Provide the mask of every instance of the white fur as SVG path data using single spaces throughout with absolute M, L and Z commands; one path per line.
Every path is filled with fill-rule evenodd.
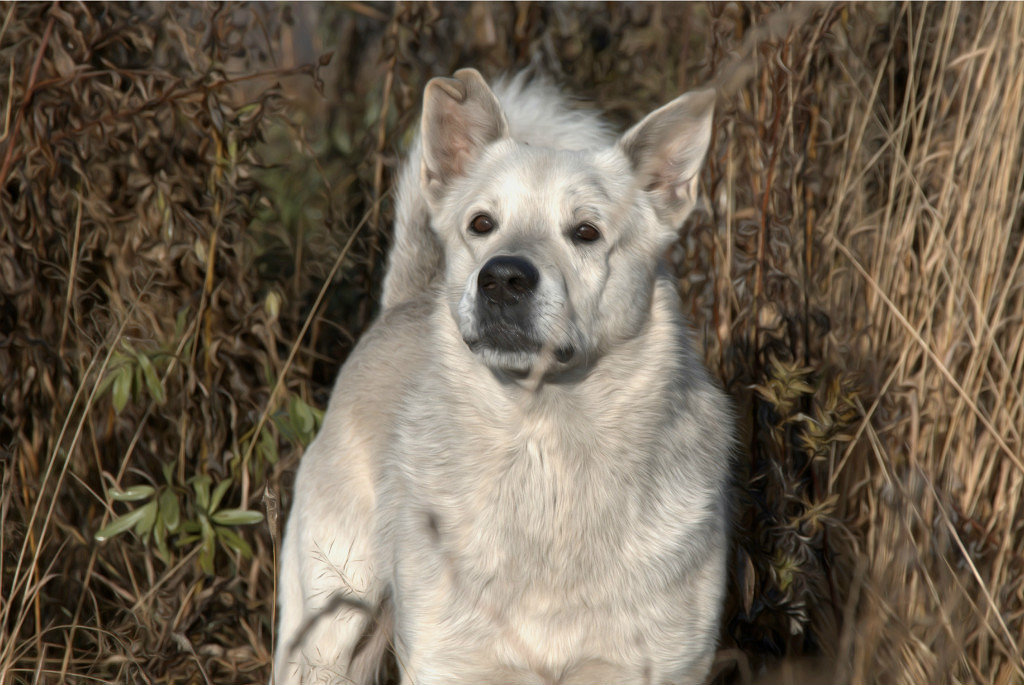
M 654 113 L 616 141 L 594 114 L 571 109 L 551 85 L 514 79 L 491 92 L 476 72 L 467 69 L 427 86 L 422 134 L 399 181 L 396 235 L 385 284 L 385 309 L 340 372 L 322 430 L 300 464 L 282 557 L 275 682 L 372 683 L 386 637 L 392 641 L 403 684 L 700 683 L 712 659 L 726 571 L 726 488 L 732 432 L 729 405 L 693 352 L 673 280 L 662 272 L 660 257 L 695 199 L 697 174 L 710 133 L 711 97 L 702 93 L 685 95 Z M 540 274 L 522 321 L 508 319 L 537 345 L 507 350 L 495 335 L 478 276 L 492 256 L 527 259 Z M 356 648 L 383 608 L 393 612 L 394 625 L 380 619 L 377 640 Z M 497 228 L 484 236 L 466 230 L 474 216 L 489 215 Z M 593 243 L 574 240 L 574 229 L 585 222 L 601 232 Z

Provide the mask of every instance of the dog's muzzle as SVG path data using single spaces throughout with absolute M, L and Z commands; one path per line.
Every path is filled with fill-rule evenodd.
M 490 258 L 480 270 L 477 279 L 477 316 L 479 339 L 474 343 L 488 348 L 513 352 L 534 352 L 541 346 L 535 335 L 533 323 L 535 294 L 540 278 L 539 270 L 528 260 L 517 256 L 502 255 Z
M 472 324 L 463 330 L 463 339 L 472 351 L 481 355 L 489 366 L 516 373 L 527 373 L 537 361 L 536 355 L 544 349 L 551 334 L 538 327 L 545 316 L 540 272 L 531 261 L 521 256 L 499 255 L 489 259 L 477 273 L 472 314 L 468 319 Z M 571 345 L 560 345 L 551 350 L 557 363 L 564 365 L 574 358 L 576 352 Z

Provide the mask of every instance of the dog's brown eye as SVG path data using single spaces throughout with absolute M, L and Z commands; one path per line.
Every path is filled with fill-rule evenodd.
M 597 228 L 590 224 L 585 223 L 576 227 L 573 234 L 575 240 L 583 242 L 592 242 L 600 238 L 600 233 Z
M 492 218 L 485 214 L 478 214 L 470 221 L 470 229 L 474 234 L 483 235 L 489 233 L 495 228 L 495 223 Z

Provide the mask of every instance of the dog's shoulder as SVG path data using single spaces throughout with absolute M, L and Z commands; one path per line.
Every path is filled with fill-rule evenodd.
M 329 419 L 334 415 L 345 418 L 334 418 L 333 423 L 344 425 L 364 418 L 367 425 L 374 431 L 380 417 L 392 415 L 400 402 L 410 378 L 416 376 L 429 359 L 426 341 L 430 340 L 432 314 L 436 308 L 436 297 L 427 292 L 382 311 L 375 321 L 364 333 L 344 364 L 337 378 L 328 411 Z

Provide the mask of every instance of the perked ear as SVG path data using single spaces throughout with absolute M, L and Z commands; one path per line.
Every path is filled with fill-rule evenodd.
M 424 95 L 424 106 L 421 123 L 422 147 L 422 183 L 427 197 L 432 203 L 440 200 L 452 180 L 464 174 L 468 166 L 488 144 L 508 135 L 508 125 L 498 100 L 477 70 L 468 68 L 456 71 L 453 78 L 436 77 L 427 83 Z
M 712 88 L 686 93 L 651 113 L 622 136 L 619 145 L 631 163 L 644 188 L 655 196 L 659 213 L 674 226 L 680 225 L 696 203 L 698 175 L 710 143 L 712 122 L 716 93 Z

